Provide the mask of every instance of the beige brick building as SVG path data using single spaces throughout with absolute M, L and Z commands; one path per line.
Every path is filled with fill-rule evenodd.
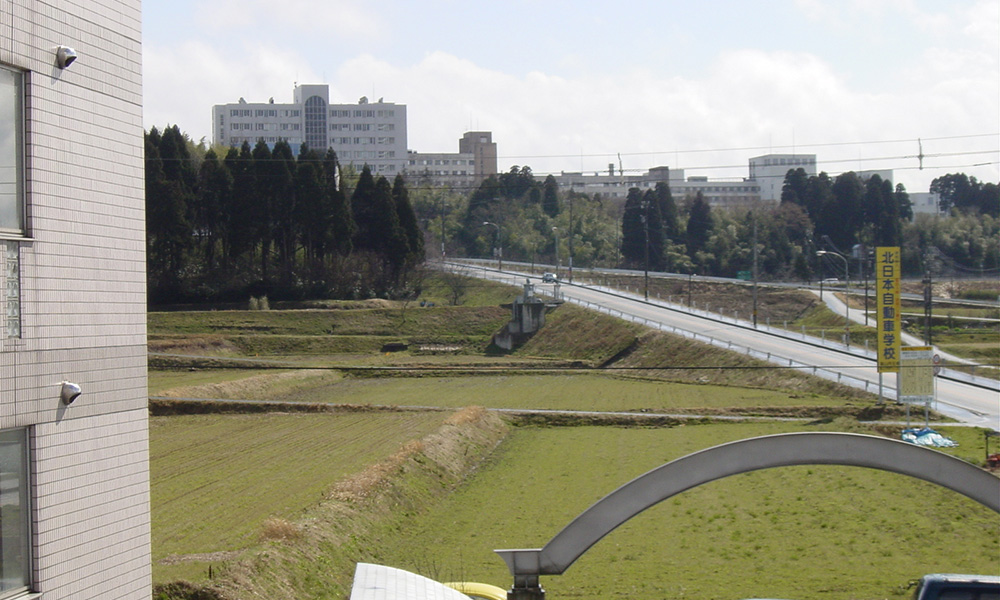
M 44 600 L 149 599 L 151 590 L 148 443 L 146 369 L 144 209 L 140 0 L 0 0 L 0 258 L 4 311 L 0 345 L 0 598 L 40 598 Z M 82 394 L 67 404 L 72 388 L 63 381 L 78 385 Z

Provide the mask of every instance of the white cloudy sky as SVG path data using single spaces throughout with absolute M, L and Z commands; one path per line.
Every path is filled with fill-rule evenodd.
M 376 2 L 333 0 L 144 0 L 145 126 L 176 124 L 194 139 L 210 138 L 210 106 L 239 100 L 290 102 L 294 83 L 329 83 L 332 102 L 355 102 L 362 96 L 408 105 L 408 148 L 426 152 L 457 152 L 457 139 L 468 130 L 492 130 L 504 171 L 512 165 L 529 165 L 536 173 L 604 170 L 621 155 L 624 168 L 637 171 L 660 165 L 686 169 L 686 174 L 724 178 L 747 176 L 747 158 L 772 151 L 817 153 L 821 170 L 891 169 L 910 192 L 925 191 L 933 177 L 959 170 L 996 183 L 1000 158 L 1000 0 L 523 0 L 492 2 L 477 0 L 383 0 Z M 918 169 L 918 139 L 922 140 L 924 170 Z

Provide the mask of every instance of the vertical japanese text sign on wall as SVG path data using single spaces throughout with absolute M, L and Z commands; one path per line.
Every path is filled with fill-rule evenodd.
M 900 292 L 900 247 L 877 247 L 876 252 L 876 274 L 878 349 L 878 372 L 898 372 L 901 350 L 901 315 Z

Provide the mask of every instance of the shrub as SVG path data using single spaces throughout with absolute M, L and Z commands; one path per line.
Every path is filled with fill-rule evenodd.
M 249 303 L 249 310 L 254 311 L 260 310 L 265 311 L 270 310 L 268 297 L 265 295 L 260 297 L 251 297 Z
M 960 291 L 956 296 L 961 299 L 976 300 L 993 301 L 997 299 L 998 294 L 995 290 L 975 289 Z

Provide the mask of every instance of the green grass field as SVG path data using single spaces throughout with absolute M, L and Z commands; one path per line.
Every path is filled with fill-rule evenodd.
M 334 482 L 388 456 L 405 444 L 436 429 L 447 415 L 440 413 L 330 414 L 293 415 L 279 414 L 225 416 L 207 415 L 153 417 L 150 422 L 152 540 L 155 581 L 160 582 L 180 577 L 200 579 L 205 576 L 205 561 L 191 556 L 239 550 L 260 542 L 261 525 L 270 517 L 295 519 L 322 499 Z
M 551 597 L 700 598 L 786 597 L 875 599 L 899 596 L 906 581 L 932 571 L 995 572 L 1000 568 L 997 515 L 956 494 L 909 478 L 865 469 L 820 466 L 775 469 L 732 477 L 691 490 L 646 511 L 601 541 L 564 575 L 542 579 Z M 229 552 L 268 546 L 261 537 L 262 525 L 270 516 L 324 527 L 312 513 L 335 481 L 394 453 L 403 443 L 439 427 L 443 414 L 405 414 L 205 416 L 152 419 L 154 578 L 158 583 L 178 579 L 205 580 L 208 564 L 225 565 Z M 478 580 L 508 587 L 509 575 L 493 549 L 541 546 L 589 505 L 629 480 L 672 459 L 731 440 L 792 431 L 859 429 L 844 421 L 824 425 L 778 423 L 696 424 L 666 428 L 631 427 L 519 427 L 455 492 L 416 503 L 399 499 L 407 508 L 355 540 L 352 557 L 415 571 L 439 580 Z M 963 443 L 957 454 L 970 459 L 982 453 L 980 432 L 958 428 L 943 430 Z M 321 548 L 310 550 L 310 563 L 299 565 L 314 580 L 328 561 Z M 351 565 L 333 563 L 331 572 L 350 572 Z M 414 488 L 416 499 L 427 493 Z
M 773 433 L 804 430 L 875 431 L 856 419 L 871 416 L 874 398 L 787 370 L 767 368 L 747 359 L 566 306 L 549 315 L 549 327 L 513 354 L 486 353 L 489 335 L 505 321 L 506 312 L 495 305 L 512 298 L 512 287 L 473 283 L 466 294 L 471 307 L 445 307 L 446 285 L 429 277 L 425 292 L 436 308 L 379 302 L 329 303 L 311 310 L 150 314 L 150 349 L 178 354 L 285 361 L 289 368 L 219 368 L 218 362 L 158 357 L 149 378 L 150 395 L 384 406 L 463 407 L 806 417 L 796 422 L 707 423 L 696 420 L 670 426 L 591 426 L 586 419 L 523 418 L 494 453 L 454 425 L 444 426 L 448 411 L 171 416 L 150 419 L 154 578 L 157 583 L 186 579 L 204 584 L 210 564 L 232 588 L 284 599 L 346 597 L 354 561 L 367 560 L 416 571 L 438 580 L 473 579 L 508 587 L 511 581 L 494 548 L 539 547 L 588 505 L 639 474 L 685 454 L 732 440 Z M 796 467 L 737 476 L 700 487 L 654 507 L 605 538 L 563 576 L 542 578 L 551 598 L 785 598 L 868 599 L 903 598 L 906 581 L 932 571 L 1000 572 L 1000 518 L 954 493 L 904 477 L 864 469 Z M 381 501 L 324 502 L 336 485 L 406 448 L 421 448 L 431 439 L 432 454 L 413 454 Z M 772 314 L 821 322 L 828 318 L 805 296 L 786 301 L 768 296 Z M 979 429 L 945 428 L 961 446 L 947 451 L 975 464 L 983 461 L 984 439 Z M 384 342 L 462 341 L 463 351 L 381 351 Z M 343 372 L 338 366 L 397 367 L 403 371 Z M 445 447 L 453 462 L 471 461 L 462 472 L 437 460 Z M 293 534 L 287 539 L 268 534 L 275 517 Z M 899 419 L 899 409 L 882 417 Z
M 650 413 L 773 415 L 808 418 L 822 418 L 870 408 L 874 402 L 867 400 L 848 400 L 835 396 L 791 391 L 702 384 L 690 384 L 619 376 L 612 373 L 511 373 L 443 376 L 343 377 L 337 372 L 321 371 L 258 373 L 245 379 L 224 381 L 237 373 L 222 371 L 218 382 L 168 389 L 170 395 L 184 397 L 386 406 L 459 408 L 471 405 L 500 409 L 527 409 Z M 169 381 L 158 376 L 153 378 L 159 386 Z M 203 381 L 214 381 L 209 372 L 203 374 Z M 901 414 L 897 408 L 892 414 Z
M 994 573 L 1000 571 L 999 521 L 994 513 L 952 492 L 905 477 L 871 470 L 841 467 L 796 467 L 770 470 L 727 478 L 679 495 L 641 514 L 597 544 L 562 576 L 543 577 L 542 584 L 551 598 L 745 598 L 749 597 L 878 599 L 904 596 L 900 586 L 925 573 L 943 571 Z M 518 429 L 492 460 L 441 506 L 415 522 L 406 534 L 380 550 L 386 563 L 443 580 L 477 580 L 508 587 L 512 581 L 495 548 L 538 548 L 596 500 L 629 480 L 665 462 L 700 449 L 736 439 L 803 429 L 789 424 L 739 424 L 647 429 L 597 427 Z

